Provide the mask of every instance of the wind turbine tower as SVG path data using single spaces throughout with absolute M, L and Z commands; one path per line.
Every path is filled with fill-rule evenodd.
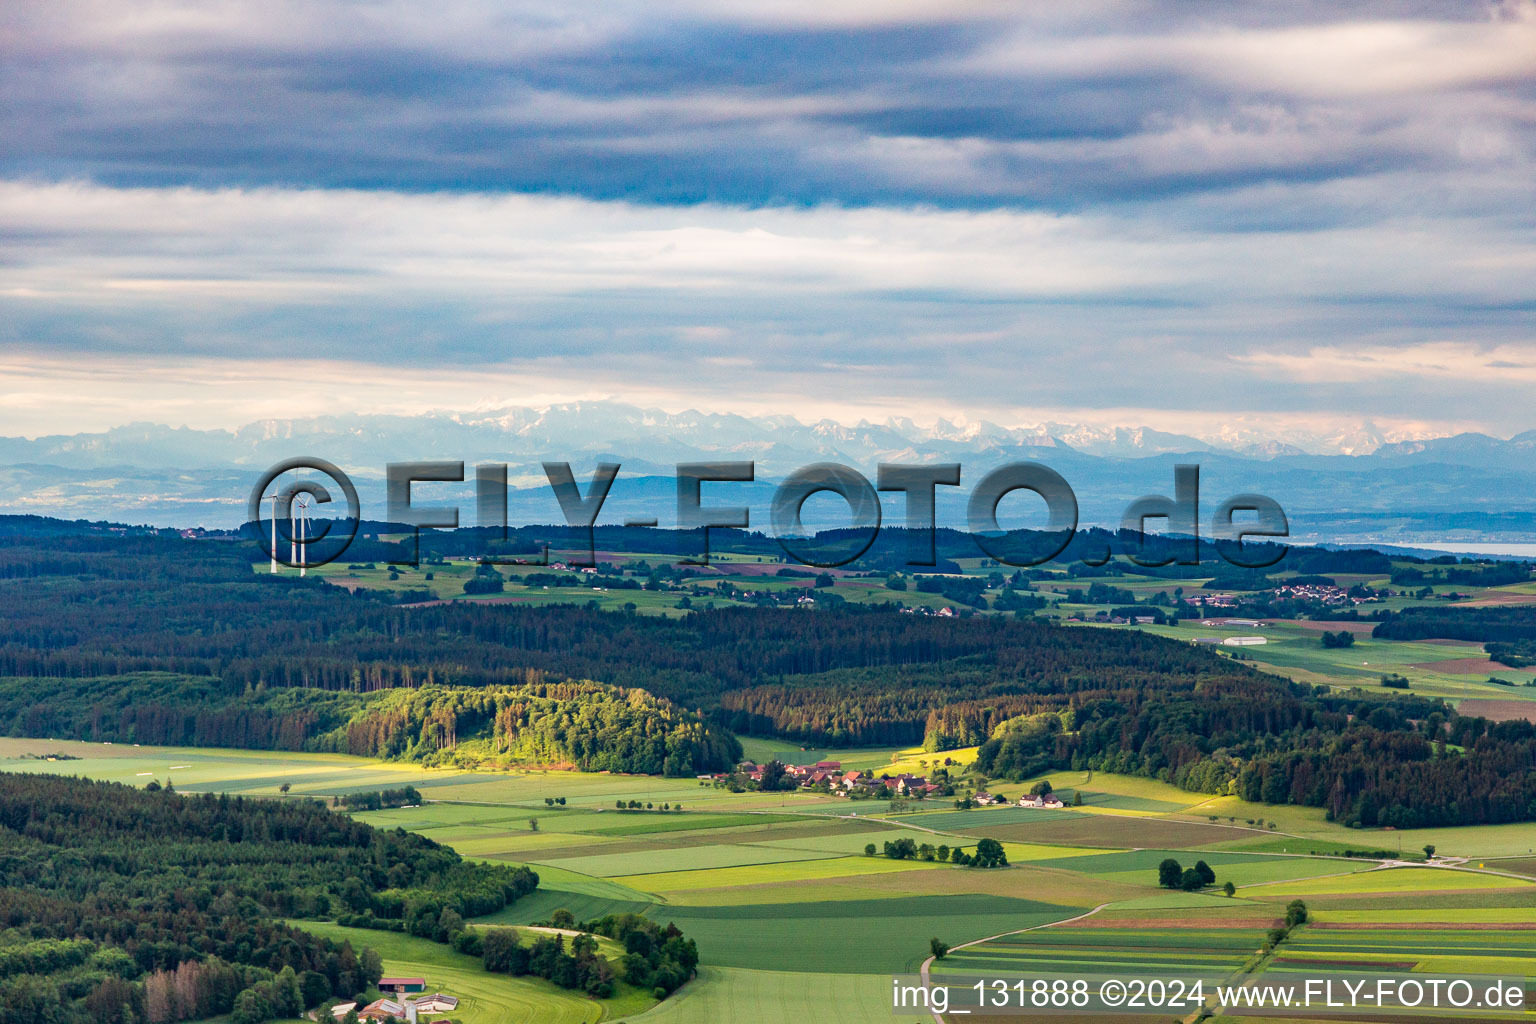
M 277 532 L 276 528 L 278 505 L 278 501 L 282 495 L 275 491 L 273 493 L 265 496 L 263 500 L 270 500 L 272 504 L 271 521 L 270 573 L 275 574 L 278 570 L 278 562 L 276 558 L 277 542 Z
M 299 513 L 297 526 L 298 546 L 298 556 L 296 560 L 299 564 L 301 577 L 307 575 L 307 547 L 309 508 L 309 502 L 307 498 L 300 498 L 297 503 Z

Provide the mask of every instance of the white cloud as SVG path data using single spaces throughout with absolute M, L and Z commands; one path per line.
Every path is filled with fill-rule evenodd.
M 1310 98 L 1364 97 L 1504 85 L 1536 79 L 1536 17 L 1489 17 L 1482 20 L 1363 20 L 1267 27 L 1218 26 L 1136 34 L 1101 33 L 1065 39 L 1043 35 L 1033 28 L 989 44 L 964 61 L 965 66 L 1005 74 L 1022 73 L 1090 76 L 1147 73 L 1178 74 L 1224 86 Z
M 1375 345 L 1355 348 L 1334 346 L 1316 347 L 1296 353 L 1252 352 L 1231 357 L 1236 362 L 1305 382 L 1380 382 L 1394 378 L 1422 378 L 1426 380 L 1490 381 L 1497 379 L 1502 385 L 1536 383 L 1536 334 L 1526 343 L 1480 346 L 1451 340 L 1400 346 Z
M 557 398 L 614 396 L 655 405 L 840 411 L 848 416 L 968 412 L 1020 423 L 1051 409 L 1069 421 L 1101 422 L 1093 410 L 1161 410 L 1134 421 L 1164 428 L 1233 416 L 1400 416 L 1399 367 L 1492 366 L 1523 346 L 1518 308 L 1532 296 L 1530 227 L 1473 217 L 1401 215 L 1321 230 L 1211 231 L 1134 212 L 1067 215 L 998 210 L 674 207 L 517 195 L 412 194 L 308 189 L 133 189 L 0 182 L 0 232 L 15 240 L 0 278 L 0 317 L 12 361 L 8 429 L 37 434 L 148 404 L 155 418 L 191 423 L 273 416 L 272 406 L 365 410 L 396 401 L 414 410 L 519 401 L 519 390 Z M 1466 372 L 1464 384 L 1416 403 L 1415 419 L 1517 428 L 1524 412 L 1498 403 Z M 1464 343 L 1487 357 L 1477 364 L 1438 347 L 1423 311 L 1458 319 Z M 1346 395 L 1328 389 L 1343 379 L 1364 384 Z

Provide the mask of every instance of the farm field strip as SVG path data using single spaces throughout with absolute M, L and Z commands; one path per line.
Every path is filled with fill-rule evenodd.
M 1357 871 L 1350 874 L 1255 885 L 1244 895 L 1270 900 L 1294 896 L 1304 897 L 1310 894 L 1328 895 L 1528 888 L 1536 883 L 1512 877 L 1444 868 L 1412 867 Z
M 1280 882 L 1367 870 L 1372 865 L 1310 858 L 1275 858 L 1266 860 L 1237 862 L 1221 865 L 1211 865 L 1217 876 L 1217 885 L 1230 881 L 1240 889 Z M 1132 884 L 1146 883 L 1152 875 L 1144 871 L 1102 873 L 1096 877 Z M 1198 856 L 1186 854 L 1180 863 L 1189 867 Z M 1258 890 L 1257 895 L 1262 896 L 1263 892 Z
M 883 858 L 851 857 L 832 858 L 714 869 L 709 871 L 668 871 L 622 876 L 612 879 L 619 883 L 660 893 L 698 889 L 730 888 L 736 886 L 811 879 L 828 879 L 894 872 L 921 870 L 962 870 L 919 861 L 900 861 Z
M 1529 908 L 1503 907 L 1479 907 L 1475 908 L 1434 908 L 1429 910 L 1409 909 L 1331 909 L 1319 910 L 1312 915 L 1316 926 L 1323 930 L 1332 925 L 1354 926 L 1363 925 L 1399 926 L 1440 925 L 1482 926 L 1515 923 L 1533 923 L 1533 914 Z
M 1409 929 L 1348 929 L 1309 925 L 1296 931 L 1266 967 L 1266 972 L 1358 972 L 1370 969 L 1469 974 L 1529 976 L 1536 972 L 1536 937 L 1530 930 L 1500 929 L 1495 925 L 1486 929 L 1455 929 L 1426 924 Z
M 888 976 L 753 970 L 746 968 L 703 965 L 698 978 L 676 994 L 644 1014 L 626 1019 L 632 1024 L 718 1024 L 749 1020 L 754 1024 L 805 1024 L 832 1020 L 840 1024 L 892 1024 Z
M 926 956 L 928 939 L 938 933 L 956 942 L 1075 916 L 1081 909 L 1007 897 L 981 897 L 960 894 L 871 900 L 711 907 L 672 906 L 654 907 L 647 914 L 659 922 L 674 921 L 684 932 L 712 950 L 710 963 L 796 972 L 810 962 L 830 973 L 864 974 L 886 972 L 913 972 Z
M 666 861 L 669 871 L 696 871 L 788 862 L 837 859 L 844 855 L 835 851 L 820 851 L 778 847 L 735 845 L 715 845 L 675 848 L 667 851 Z M 549 863 L 566 869 L 600 877 L 612 877 L 643 874 L 658 863 L 658 850 L 624 853 L 586 855 L 547 860 L 539 856 L 529 858 L 534 864 Z
M 963 949 L 934 964 L 934 976 L 963 988 L 971 978 L 1017 974 L 1069 975 L 1075 972 L 1137 974 L 1149 976 L 1196 976 L 1216 981 L 1227 978 L 1263 943 L 1263 930 L 1247 927 L 1222 928 L 1138 927 L 1138 919 L 1130 918 L 1113 927 L 1081 927 L 1077 923 L 1005 936 Z

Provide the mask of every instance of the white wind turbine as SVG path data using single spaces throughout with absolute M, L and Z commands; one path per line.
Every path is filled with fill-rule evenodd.
M 273 493 L 263 496 L 263 500 L 270 500 L 272 504 L 271 509 L 271 543 L 270 552 L 271 556 L 270 567 L 270 572 L 274 574 L 278 572 L 278 562 L 276 558 L 277 542 L 277 531 L 276 526 L 277 520 L 278 504 L 281 494 L 275 491 Z
M 301 577 L 307 575 L 307 542 L 308 536 L 309 502 L 308 497 L 299 497 L 296 502 L 298 511 L 295 534 L 295 542 L 296 552 L 293 561 L 299 565 Z

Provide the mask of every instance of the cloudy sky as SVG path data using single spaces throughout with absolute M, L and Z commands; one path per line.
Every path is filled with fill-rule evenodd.
M 1536 425 L 1536 3 L 1399 2 L 1238 5 L 1080 0 L 1071 4 L 936 0 L 655 0 L 600 3 L 91 2 L 11 0 L 0 11 L 0 434 L 68 433 L 136 420 L 228 427 L 266 416 L 492 407 L 610 396 L 667 408 L 880 419 L 890 415 L 1152 426 L 1213 437 L 1229 427 L 1341 430 L 1369 421 L 1402 436 L 1482 429 L 1504 436 Z

